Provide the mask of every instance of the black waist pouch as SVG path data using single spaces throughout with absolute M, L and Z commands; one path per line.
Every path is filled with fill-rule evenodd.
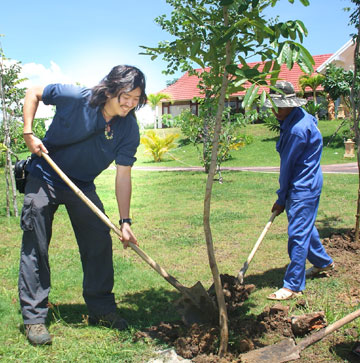
M 26 182 L 26 178 L 28 173 L 26 170 L 27 163 L 28 165 L 29 161 L 30 163 L 31 157 L 29 157 L 25 160 L 17 160 L 14 166 L 14 174 L 15 178 L 16 188 L 20 193 L 24 193 L 25 189 Z

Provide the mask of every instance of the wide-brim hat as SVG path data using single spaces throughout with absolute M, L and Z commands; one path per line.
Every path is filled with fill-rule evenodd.
M 302 98 L 297 97 L 292 83 L 285 81 L 280 81 L 275 84 L 276 88 L 284 93 L 277 92 L 271 88 L 270 91 L 269 96 L 277 107 L 283 108 L 290 107 L 297 107 L 305 105 L 307 102 L 307 100 Z M 273 108 L 273 105 L 270 100 L 267 99 L 264 104 L 265 107 Z

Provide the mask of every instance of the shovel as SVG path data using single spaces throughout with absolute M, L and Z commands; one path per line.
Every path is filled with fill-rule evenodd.
M 278 212 L 274 211 L 266 225 L 248 257 L 243 266 L 239 272 L 237 276 L 238 281 L 239 281 L 242 285 L 244 280 L 244 276 L 248 268 L 251 261 L 264 238 L 271 225 L 277 214 L 277 213 Z
M 191 315 L 191 318 L 198 316 L 198 321 L 210 321 L 215 317 L 216 311 L 214 303 L 209 296 L 200 281 L 190 288 L 184 286 L 175 278 L 169 274 L 136 245 L 130 242 L 127 244 L 151 267 L 157 272 L 183 295 L 182 303 L 187 305 L 183 311 Z M 57 173 L 62 179 L 89 208 L 111 229 L 121 238 L 121 232 L 97 206 L 78 188 L 46 153 L 42 153 L 42 156 Z M 186 317 L 182 317 L 186 322 Z
M 331 333 L 360 316 L 360 308 L 332 324 L 318 331 L 299 341 L 297 346 L 292 338 L 286 339 L 276 344 L 255 350 L 249 352 L 241 355 L 241 362 L 252 363 L 264 362 L 275 363 L 287 362 L 293 360 L 299 359 L 301 351 L 310 345 L 320 340 Z

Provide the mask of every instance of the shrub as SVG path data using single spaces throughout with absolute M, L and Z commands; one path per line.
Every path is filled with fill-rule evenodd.
M 140 141 L 145 147 L 145 153 L 153 156 L 155 162 L 160 162 L 165 154 L 171 149 L 176 147 L 174 141 L 180 134 L 169 134 L 162 137 L 156 134 L 155 130 L 149 130 L 141 137 Z

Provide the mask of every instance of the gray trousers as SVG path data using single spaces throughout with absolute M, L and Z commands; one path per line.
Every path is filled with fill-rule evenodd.
M 73 191 L 54 188 L 43 181 L 28 175 L 23 208 L 20 222 L 23 233 L 18 286 L 21 309 L 25 324 L 33 324 L 44 323 L 48 312 L 48 297 L 50 290 L 50 269 L 48 255 L 48 251 L 52 233 L 52 224 L 54 215 L 59 205 L 64 204 L 69 215 L 79 248 L 83 271 L 83 296 L 90 314 L 105 314 L 116 310 L 115 298 L 112 292 L 114 281 L 114 274 L 112 256 L 112 242 L 109 229 Z M 83 193 L 98 207 L 104 212 L 102 203 L 95 191 Z

